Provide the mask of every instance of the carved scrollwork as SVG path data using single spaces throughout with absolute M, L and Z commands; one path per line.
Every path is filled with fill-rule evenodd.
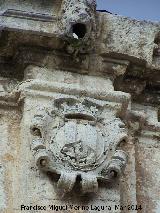
M 127 131 L 122 121 L 109 111 L 106 105 L 101 104 L 95 100 L 89 99 L 84 99 L 81 101 L 75 98 L 67 97 L 62 97 L 54 100 L 53 109 L 43 110 L 33 118 L 31 128 L 31 132 L 33 136 L 32 147 L 36 163 L 39 169 L 45 172 L 51 172 L 59 175 L 58 186 L 66 192 L 71 191 L 73 187 L 76 183 L 77 177 L 80 177 L 82 189 L 83 192 L 95 192 L 98 188 L 98 181 L 113 181 L 121 175 L 127 163 L 127 154 L 121 150 L 117 150 L 118 145 L 122 140 L 127 139 Z

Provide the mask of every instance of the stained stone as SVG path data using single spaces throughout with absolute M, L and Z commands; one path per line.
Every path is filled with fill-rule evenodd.
M 159 163 L 160 115 L 160 58 L 159 54 L 160 40 L 160 24 L 151 22 L 135 20 L 101 11 L 96 11 L 96 0 L 51 0 L 41 1 L 3 0 L 0 5 L 0 126 L 0 213 L 18 213 L 22 210 L 27 212 L 32 211 L 51 212 L 55 211 L 64 212 L 125 212 L 142 212 L 159 213 L 160 199 L 159 181 L 160 177 Z

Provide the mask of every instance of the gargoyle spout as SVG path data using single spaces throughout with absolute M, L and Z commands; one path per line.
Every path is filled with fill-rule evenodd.
M 79 39 L 79 38 L 82 39 L 90 35 L 92 29 L 95 22 L 96 5 L 96 1 L 94 0 L 64 0 L 62 4 L 61 11 L 62 18 L 61 21 L 61 29 L 65 36 L 69 37 L 73 37 Z

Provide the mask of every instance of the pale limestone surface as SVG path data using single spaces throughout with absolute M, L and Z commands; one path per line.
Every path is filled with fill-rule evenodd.
M 72 205 L 76 208 L 66 210 L 59 210 L 59 212 L 79 213 L 86 212 L 111 212 L 128 213 L 131 204 L 134 213 L 159 213 L 160 199 L 159 182 L 160 176 L 159 161 L 160 141 L 160 53 L 160 24 L 144 21 L 139 21 L 103 12 L 96 12 L 96 4 L 94 0 L 33 1 L 3 0 L 0 6 L 0 105 L 0 212 L 4 213 L 37 212 L 33 210 L 20 211 L 21 205 L 35 205 L 46 206 L 47 210 L 38 212 L 57 212 L 49 210 L 49 205 Z M 74 31 L 74 26 L 82 23 L 80 32 Z M 136 205 L 143 207 L 141 211 L 137 209 Z M 77 33 L 76 37 L 72 33 Z M 115 205 L 119 206 L 115 210 Z M 80 206 L 78 211 L 76 206 Z
M 140 62 L 143 61 L 147 62 L 150 67 L 152 63 L 153 50 L 155 46 L 154 40 L 156 36 L 160 29 L 159 25 L 144 21 L 140 21 L 134 20 L 120 16 L 115 16 L 111 14 L 105 14 L 101 15 L 100 13 L 100 21 L 104 20 L 103 21 L 103 31 L 101 34 L 101 39 L 100 53 L 103 54 L 113 54 L 117 55 L 118 58 L 122 58 L 124 54 L 126 58 L 134 58 L 131 60 L 136 60 L 137 58 Z

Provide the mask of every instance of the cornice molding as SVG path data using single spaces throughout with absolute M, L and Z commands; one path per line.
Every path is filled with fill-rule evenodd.
M 6 17 L 10 17 L 23 19 L 30 20 L 38 21 L 47 22 L 51 22 L 51 23 L 59 20 L 60 18 L 60 17 L 48 15 L 47 14 L 43 14 L 31 12 L 19 10 L 11 9 L 6 9 L 8 10 L 4 11 L 5 12 L 1 14 L 1 16 Z

